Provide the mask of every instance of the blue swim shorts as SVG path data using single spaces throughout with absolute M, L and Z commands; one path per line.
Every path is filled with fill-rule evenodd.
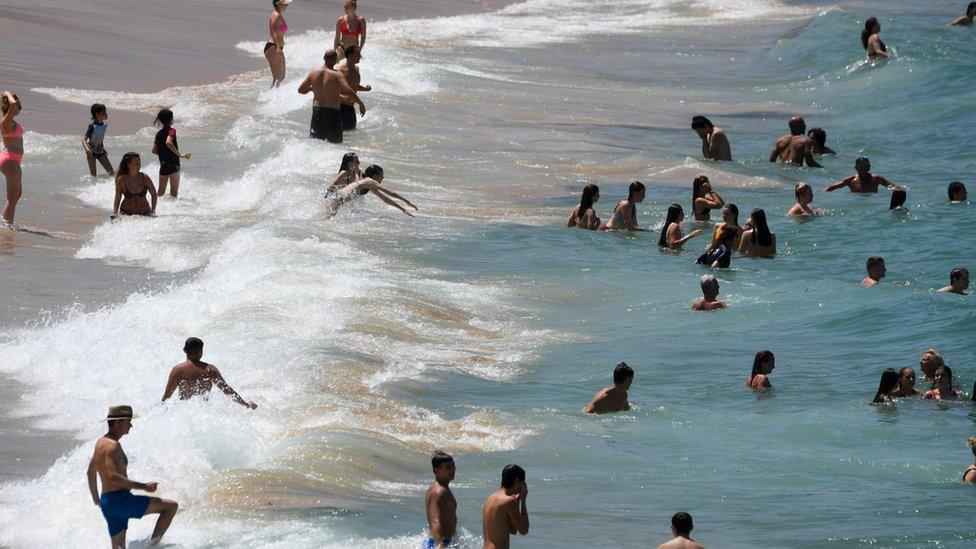
M 107 522 L 110 537 L 114 537 L 127 529 L 129 519 L 137 519 L 143 517 L 151 501 L 151 497 L 131 494 L 131 490 L 119 490 L 105 493 L 100 496 L 100 507 Z
M 423 549 L 436 549 L 437 545 L 433 538 L 429 538 L 424 542 Z M 443 547 L 444 546 L 446 547 L 451 545 L 451 539 L 444 539 Z

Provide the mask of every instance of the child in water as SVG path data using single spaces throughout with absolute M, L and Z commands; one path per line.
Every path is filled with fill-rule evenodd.
M 107 110 L 104 104 L 97 103 L 90 106 L 91 119 L 92 121 L 88 126 L 82 142 L 86 154 L 89 171 L 92 177 L 97 176 L 95 160 L 97 159 L 108 175 L 115 175 L 113 167 L 107 155 L 103 142 L 105 134 L 107 130 Z
M 176 129 L 172 127 L 174 113 L 169 109 L 161 109 L 154 120 L 154 124 L 162 127 L 156 134 L 152 148 L 152 153 L 157 155 L 160 163 L 158 195 L 163 196 L 166 192 L 168 183 L 171 189 L 170 193 L 173 198 L 177 197 L 181 174 L 180 158 L 191 159 L 190 153 L 180 153 L 177 138 Z

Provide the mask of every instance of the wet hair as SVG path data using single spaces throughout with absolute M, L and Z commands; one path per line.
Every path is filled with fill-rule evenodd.
M 948 184 L 948 196 L 949 200 L 953 200 L 955 195 L 961 194 L 967 190 L 963 182 L 955 181 Z
M 97 115 L 101 113 L 106 113 L 107 111 L 105 105 L 100 103 L 96 103 L 91 105 L 90 109 L 91 119 L 94 121 Z
M 345 0 L 343 4 L 344 6 L 347 4 L 351 4 L 354 8 L 357 7 L 358 7 L 357 0 Z
M 795 196 L 798 201 L 800 196 L 805 194 L 809 191 L 812 195 L 812 188 L 809 184 L 802 182 L 795 184 Z
M 891 194 L 889 209 L 896 209 L 902 207 L 905 203 L 907 199 L 907 192 L 902 189 L 894 189 Z
M 703 295 L 707 295 L 710 290 L 714 290 L 717 295 L 719 286 L 717 278 L 713 275 L 707 274 L 700 277 L 700 284 L 703 294 Z
M 4 115 L 9 110 L 10 106 L 10 100 L 7 95 L 3 95 L 0 99 L 0 110 Z M 19 97 L 15 94 L 11 94 L 13 97 L 16 103 L 20 103 Z
M 710 128 L 715 127 L 709 119 L 701 115 L 697 115 L 692 118 L 691 129 Z
M 968 14 L 976 10 L 976 2 L 970 2 L 967 7 L 966 13 Z
M 871 17 L 866 20 L 864 24 L 864 28 L 861 34 L 861 40 L 863 49 L 868 50 L 868 42 L 871 35 L 874 34 L 873 31 L 874 26 L 878 24 L 878 20 L 874 17 Z
M 683 512 L 678 512 L 671 518 L 671 524 L 677 535 L 688 536 L 693 529 L 693 520 L 690 514 Z
M 709 183 L 708 177 L 704 175 L 698 175 L 693 181 L 693 198 L 692 207 L 694 210 L 694 200 L 702 196 L 703 196 L 701 189 L 705 183 Z
M 764 209 L 758 208 L 752 211 L 751 217 L 754 227 L 751 234 L 751 243 L 760 245 L 766 247 L 772 246 L 773 242 L 772 234 L 769 229 L 766 219 Z
M 632 379 L 634 376 L 634 370 L 624 362 L 620 362 L 615 366 L 613 373 L 613 381 L 615 385 L 621 384 L 628 379 Z
M 728 203 L 724 206 L 732 213 L 735 224 L 738 225 L 738 219 L 739 211 L 737 206 L 733 203 Z
M 153 122 L 154 125 L 159 125 L 163 127 L 168 127 L 172 125 L 174 115 L 170 109 L 161 109 L 156 116 Z
M 380 166 L 376 165 L 370 165 L 364 170 L 363 175 L 364 178 L 371 178 L 375 179 L 376 177 L 383 178 L 384 171 Z
M 898 375 L 899 379 L 905 374 L 910 371 L 914 374 L 914 368 L 910 366 L 905 366 L 898 371 Z M 902 396 L 906 396 L 908 395 L 904 395 Z
M 504 488 L 513 488 L 516 482 L 520 481 L 524 482 L 526 474 L 523 468 L 515 464 L 509 464 L 503 468 L 501 484 Z
M 351 45 L 344 48 L 344 52 L 345 56 L 347 59 L 351 56 L 359 52 L 359 47 L 356 45 Z
M 799 136 L 804 135 L 806 131 L 806 126 L 805 121 L 802 117 L 796 116 L 790 119 L 788 123 L 790 129 L 791 135 L 795 136 Z
M 950 273 L 950 282 L 955 282 L 955 281 L 964 277 L 968 277 L 969 273 L 967 269 L 962 267 L 953 269 Z
M 122 181 L 124 181 L 125 176 L 129 175 L 129 166 L 133 159 L 140 159 L 140 155 L 135 152 L 128 152 L 123 155 L 116 172 L 115 179 L 117 185 Z
M 328 63 L 328 62 L 335 63 L 338 59 L 338 55 L 336 51 L 332 49 L 328 49 L 330 50 L 326 50 L 323 56 L 323 60 Z
M 191 337 L 186 340 L 183 348 L 184 352 L 188 352 L 202 349 L 204 345 L 203 341 L 200 339 L 195 337 Z
M 944 375 L 948 377 L 948 387 L 951 391 L 952 387 L 953 376 L 951 368 L 947 365 L 943 365 L 938 367 L 935 371 L 935 374 L 938 374 L 939 371 L 942 370 Z M 933 388 L 936 388 L 935 381 L 933 375 Z
M 645 185 L 638 181 L 634 181 L 629 185 L 628 194 L 628 202 L 630 202 L 635 194 L 641 191 L 645 190 Z
M 684 213 L 682 208 L 678 203 L 673 203 L 668 208 L 664 225 L 661 231 L 658 244 L 662 247 L 668 247 L 667 238 L 668 227 L 673 223 L 678 221 L 676 220 Z
M 884 402 L 883 397 L 886 396 L 890 396 L 891 392 L 898 386 L 899 374 L 892 368 L 887 368 L 882 374 L 878 390 L 874 398 L 873 403 L 879 403 Z
M 763 350 L 758 352 L 755 356 L 753 364 L 752 369 L 751 379 L 762 372 L 761 371 L 762 364 L 769 361 L 774 360 L 774 355 L 771 351 L 767 350 Z
M 445 465 L 454 462 L 454 460 L 452 456 L 440 450 L 436 450 L 433 454 L 431 460 L 432 469 L 435 471 Z
M 826 147 L 826 141 L 827 133 L 821 128 L 817 127 L 809 130 L 808 132 L 808 136 L 822 147 Z
M 354 160 L 358 160 L 358 155 L 353 152 L 349 152 L 344 154 L 341 161 L 339 172 L 343 171 L 348 170 L 350 163 Z
M 598 185 L 590 184 L 585 186 L 583 190 L 577 215 L 577 219 L 582 219 L 586 211 L 592 208 L 593 204 L 593 197 L 599 195 L 599 190 Z
M 866 270 L 869 272 L 874 268 L 883 264 L 884 264 L 884 259 L 879 256 L 870 256 L 866 261 Z
M 859 156 L 861 157 L 856 158 L 854 162 L 854 167 L 856 168 L 859 163 L 865 162 L 869 164 L 870 164 L 870 161 L 868 157 L 864 156 Z

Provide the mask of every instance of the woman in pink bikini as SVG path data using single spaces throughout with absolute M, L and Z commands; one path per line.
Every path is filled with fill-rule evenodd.
M 357 4 L 357 0 L 345 0 L 344 5 L 344 15 L 338 19 L 335 28 L 334 49 L 339 55 L 340 59 L 345 57 L 344 50 L 347 46 L 353 45 L 357 45 L 361 53 L 366 40 L 366 20 L 356 14 Z
M 284 33 L 289 29 L 283 17 L 283 13 L 292 0 L 272 0 L 274 9 L 269 18 L 269 31 L 270 41 L 265 44 L 264 55 L 268 61 L 272 76 L 272 88 L 279 86 L 285 77 L 286 65 L 283 51 L 284 45 Z
M 6 201 L 2 216 L 2 224 L 8 228 L 14 228 L 14 218 L 16 205 L 22 194 L 22 178 L 21 163 L 24 156 L 23 139 L 24 131 L 22 126 L 15 121 L 15 117 L 21 112 L 22 108 L 19 98 L 14 94 L 5 90 L 0 97 L 0 113 L 2 117 L 0 124 L 4 148 L 0 153 L 0 170 L 6 179 Z

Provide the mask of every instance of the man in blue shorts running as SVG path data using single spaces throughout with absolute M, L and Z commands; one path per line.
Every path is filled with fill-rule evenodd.
M 170 525 L 178 509 L 178 504 L 171 500 L 131 494 L 132 489 L 154 493 L 157 489 L 157 482 L 142 483 L 127 479 L 127 458 L 119 442 L 120 438 L 129 432 L 134 417 L 131 406 L 110 406 L 107 418 L 109 431 L 97 440 L 94 452 L 87 471 L 88 482 L 93 502 L 100 507 L 107 523 L 113 549 L 125 549 L 128 520 L 141 518 L 147 514 L 160 514 L 150 539 L 151 546 L 158 543 Z M 101 478 L 102 492 L 99 497 L 96 474 Z

